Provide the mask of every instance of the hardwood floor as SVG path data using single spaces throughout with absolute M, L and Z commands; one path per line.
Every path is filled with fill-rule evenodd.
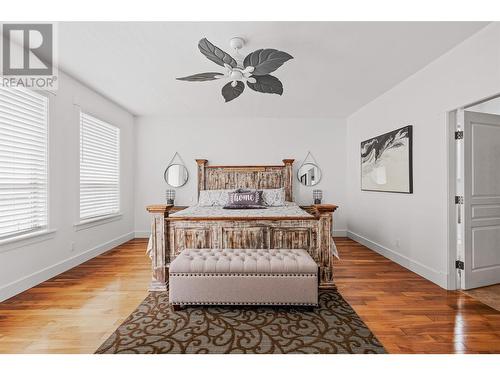
M 353 307 L 390 353 L 500 353 L 500 312 L 493 309 L 460 292 L 448 292 L 350 239 L 337 238 L 336 242 L 342 259 L 335 264 L 336 283 L 343 296 Z M 140 303 L 145 298 L 150 277 L 149 259 L 145 256 L 146 240 L 136 239 L 127 243 L 0 304 L 0 353 L 92 353 Z
M 147 290 L 150 279 L 150 264 L 145 252 L 147 242 L 143 240 L 132 240 L 104 254 L 1 303 L 0 304 L 0 353 L 93 353 L 100 344 L 111 334 L 148 294 Z
M 334 267 L 337 287 L 341 293 L 380 340 L 389 353 L 500 353 L 500 312 L 499 312 L 459 291 L 447 291 L 359 244 L 349 239 L 335 239 L 341 258 Z

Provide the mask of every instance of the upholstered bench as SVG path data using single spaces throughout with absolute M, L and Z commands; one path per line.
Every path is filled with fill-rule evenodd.
M 170 302 L 176 310 L 182 305 L 303 305 L 316 306 L 318 302 L 318 265 L 305 250 L 295 249 L 278 249 L 274 250 L 256 249 L 185 249 L 171 263 L 169 269 L 169 296 Z

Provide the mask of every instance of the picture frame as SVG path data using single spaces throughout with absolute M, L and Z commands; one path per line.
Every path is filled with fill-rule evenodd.
M 413 129 L 412 125 L 408 125 L 392 131 L 371 138 L 361 142 L 360 152 L 361 162 L 361 191 L 367 191 L 397 193 L 409 194 L 413 194 Z

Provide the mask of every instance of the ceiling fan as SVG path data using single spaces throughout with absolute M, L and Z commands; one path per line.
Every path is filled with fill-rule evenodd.
M 290 54 L 274 49 L 259 49 L 245 56 L 241 55 L 239 51 L 244 46 L 244 39 L 237 37 L 230 40 L 230 46 L 235 50 L 234 57 L 225 52 L 213 44 L 205 38 L 201 39 L 198 44 L 198 48 L 203 55 L 215 63 L 225 68 L 225 73 L 215 72 L 200 73 L 184 77 L 177 78 L 176 80 L 198 82 L 209 81 L 221 79 L 227 79 L 230 81 L 222 87 L 222 95 L 227 103 L 242 94 L 245 88 L 245 82 L 250 89 L 258 92 L 282 95 L 283 91 L 283 86 L 280 80 L 269 74 L 276 70 L 287 61 L 293 58 Z

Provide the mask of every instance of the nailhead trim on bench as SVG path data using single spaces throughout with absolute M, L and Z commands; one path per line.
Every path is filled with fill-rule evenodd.
M 275 305 L 306 306 L 318 306 L 318 304 L 311 303 L 291 302 L 212 302 L 186 302 L 172 301 L 169 303 L 176 305 Z
M 262 276 L 269 277 L 317 277 L 317 274 L 288 274 L 266 273 L 170 273 L 170 276 L 180 277 L 241 277 L 264 277 Z

